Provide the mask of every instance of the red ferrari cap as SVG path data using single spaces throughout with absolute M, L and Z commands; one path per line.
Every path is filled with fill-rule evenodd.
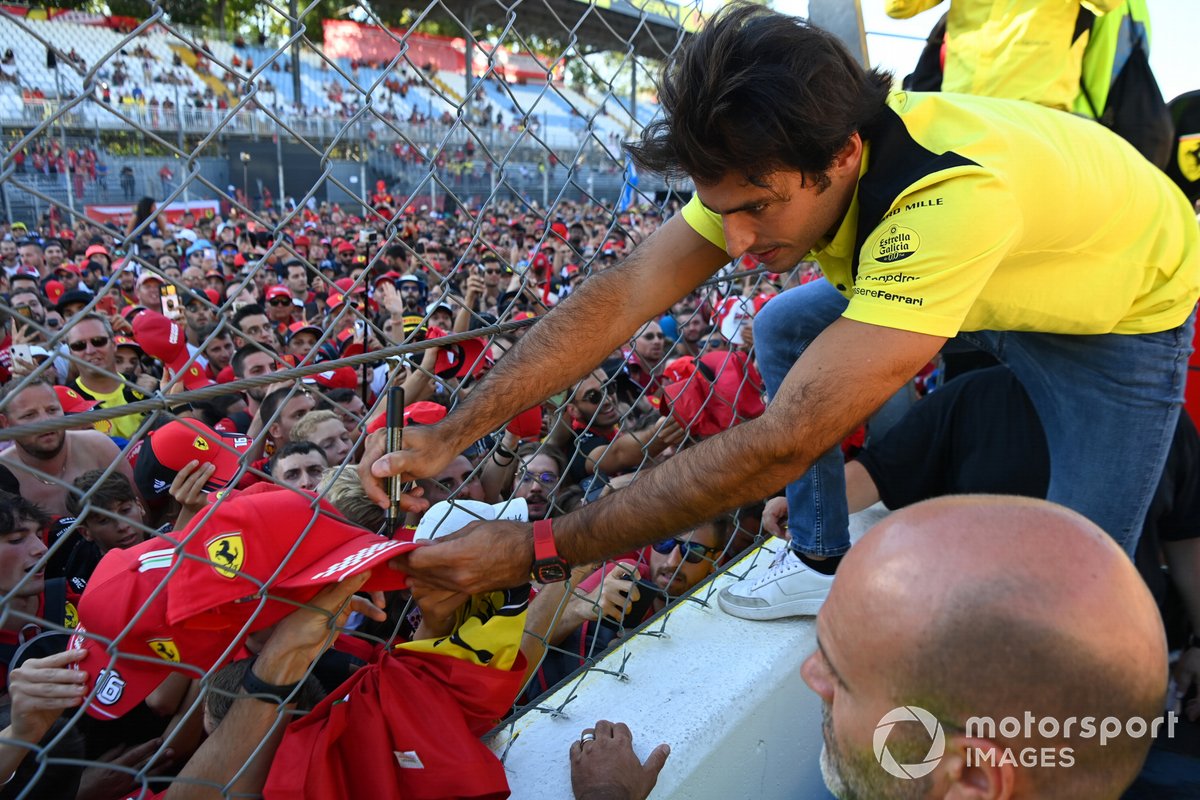
M 226 488 L 237 474 L 242 457 L 251 447 L 250 439 L 240 434 L 229 437 L 223 436 L 201 422 L 191 419 L 177 419 L 149 433 L 138 456 L 134 475 L 136 484 L 144 497 L 151 499 L 164 495 L 168 490 L 177 473 L 193 460 L 212 464 L 217 468 L 204 488 L 207 492 Z
M 157 312 L 146 310 L 135 318 L 132 323 L 134 338 L 142 347 L 145 353 L 162 361 L 166 367 L 174 373 L 181 372 L 189 357 L 186 338 L 181 326 Z
M 286 285 L 274 285 L 267 288 L 265 296 L 268 302 L 277 298 L 286 298 L 291 300 L 293 296 L 291 291 Z
M 69 387 L 56 384 L 53 388 L 58 396 L 62 409 L 65 414 L 79 413 L 91 410 L 97 405 L 99 401 L 85 399 L 76 391 Z
M 446 407 L 440 404 L 428 401 L 419 401 L 405 407 L 403 417 L 404 425 L 430 425 L 438 422 L 445 418 L 448 413 Z M 368 424 L 366 432 L 371 433 L 386 427 L 386 415 L 381 412 Z
M 319 385 L 328 389 L 348 388 L 353 390 L 359 386 L 358 375 L 353 367 L 339 367 L 309 376 Z
M 144 353 L 144 350 L 140 344 L 134 339 L 119 334 L 114 336 L 113 342 L 116 347 L 129 347 L 134 348 Z
M 69 640 L 69 648 L 86 650 L 86 657 L 71 667 L 88 672 L 91 693 L 87 714 L 102 719 L 117 719 L 130 711 L 148 696 L 172 672 L 182 672 L 197 679 L 221 663 L 240 637 L 238 630 L 208 630 L 166 624 L 168 597 L 165 585 L 177 552 L 172 539 L 154 538 L 132 548 L 110 550 L 97 565 L 78 605 L 79 623 Z
M 57 305 L 65 292 L 65 285 L 59 280 L 47 280 L 44 287 L 46 296 L 52 305 Z
M 440 347 L 433 372 L 440 378 L 461 378 L 469 376 L 477 378 L 493 365 L 489 346 L 483 338 L 476 337 L 453 344 Z
M 168 621 L 173 625 L 189 619 L 199 626 L 233 627 L 243 625 L 262 605 L 255 601 L 266 586 L 274 596 L 298 603 L 308 602 L 325 584 L 334 583 L 374 567 L 418 545 L 391 540 L 343 521 L 331 506 L 308 495 L 278 486 L 256 492 L 252 489 L 226 499 L 211 512 L 197 516 L 183 533 L 184 551 L 168 589 Z M 364 591 L 404 589 L 406 576 L 395 569 L 376 569 Z M 295 606 L 284 602 L 278 611 L 266 608 L 255 616 L 251 630 L 264 628 L 286 615 Z

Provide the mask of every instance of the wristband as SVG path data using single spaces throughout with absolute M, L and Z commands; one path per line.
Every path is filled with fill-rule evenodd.
M 247 666 L 241 685 L 242 689 L 252 698 L 265 702 L 273 702 L 277 705 L 283 705 L 289 696 L 293 694 L 303 681 L 299 681 L 289 685 L 276 685 L 267 683 L 256 676 L 253 671 L 257 658 L 256 656 Z

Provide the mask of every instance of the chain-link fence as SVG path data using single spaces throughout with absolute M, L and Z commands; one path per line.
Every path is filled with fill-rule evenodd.
M 265 733 L 293 719 L 292 704 L 267 704 L 273 718 L 250 744 L 221 729 L 220 717 L 256 730 L 232 700 L 242 684 L 221 665 L 295 643 L 305 613 L 337 616 L 319 580 L 298 588 L 298 573 L 320 562 L 343 574 L 388 551 L 358 538 L 384 529 L 383 511 L 365 498 L 356 470 L 392 386 L 403 387 L 408 426 L 430 424 L 453 408 L 536 320 L 596 273 L 611 267 L 679 208 L 691 189 L 634 173 L 619 147 L 656 115 L 651 78 L 700 22 L 697 7 L 541 1 L 510 6 L 440 2 L 383 17 L 370 5 L 352 5 L 324 17 L 318 8 L 259 4 L 253 24 L 223 30 L 180 25 L 158 4 L 140 17 L 0 11 L 4 55 L 0 102 L 4 147 L 0 183 L 9 232 L 0 254 L 8 274 L 3 398 L 4 536 L 2 643 L 10 673 L 11 724 L 0 757 L 19 771 L 4 796 L 46 797 L 85 768 L 79 797 L 124 797 L 188 786 L 239 792 L 281 745 Z M 434 509 L 404 521 L 420 535 L 498 514 L 553 518 L 614 491 L 702 437 L 762 411 L 748 320 L 773 293 L 808 276 L 804 267 L 782 276 L 738 262 L 638 332 L 588 378 L 477 442 L 439 475 L 417 482 Z M 711 603 L 708 576 L 758 539 L 762 510 L 750 507 L 614 561 L 576 569 L 568 584 L 543 587 L 502 643 L 468 631 L 495 623 L 505 602 L 417 597 L 388 583 L 381 621 L 359 607 L 328 651 L 322 636 L 301 673 L 328 693 L 402 642 L 437 642 L 477 669 L 500 669 L 497 653 L 523 650 L 502 668 L 520 679 L 495 717 L 563 711 L 572 691 L 549 696 L 630 636 L 662 636 L 672 602 Z M 61 658 L 85 658 L 84 704 L 35 712 L 42 686 L 67 679 L 36 670 Z M 289 785 L 277 758 L 267 788 Z M 603 668 L 620 676 L 619 656 Z

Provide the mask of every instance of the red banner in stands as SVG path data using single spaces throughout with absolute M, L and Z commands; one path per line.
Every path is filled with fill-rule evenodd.
M 203 200 L 205 201 L 175 202 L 159 209 L 159 216 L 165 218 L 167 222 L 176 223 L 189 211 L 198 217 L 211 217 L 219 213 L 219 203 L 215 200 Z M 134 206 L 130 204 L 106 204 L 104 205 L 85 205 L 85 213 L 88 218 L 99 222 L 126 225 L 134 213 Z
M 351 21 L 326 19 L 323 23 L 324 51 L 331 58 L 347 58 L 386 66 L 400 51 L 401 45 L 400 37 L 405 36 L 405 31 L 365 25 Z M 465 39 L 409 32 L 405 41 L 408 47 L 407 57 L 417 68 L 463 75 L 465 69 Z M 529 54 L 512 52 L 506 48 L 497 48 L 494 60 L 497 70 L 509 81 L 526 80 L 543 82 L 546 78 L 546 70 Z M 481 48 L 475 48 L 475 75 L 483 74 L 488 67 L 488 54 Z

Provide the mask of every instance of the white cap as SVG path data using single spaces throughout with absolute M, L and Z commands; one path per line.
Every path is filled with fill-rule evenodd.
M 481 521 L 504 520 L 528 522 L 528 507 L 525 498 L 516 498 L 511 500 L 495 504 L 472 500 L 454 500 L 438 502 L 426 511 L 417 526 L 413 541 L 429 540 L 456 532 L 472 522 Z

